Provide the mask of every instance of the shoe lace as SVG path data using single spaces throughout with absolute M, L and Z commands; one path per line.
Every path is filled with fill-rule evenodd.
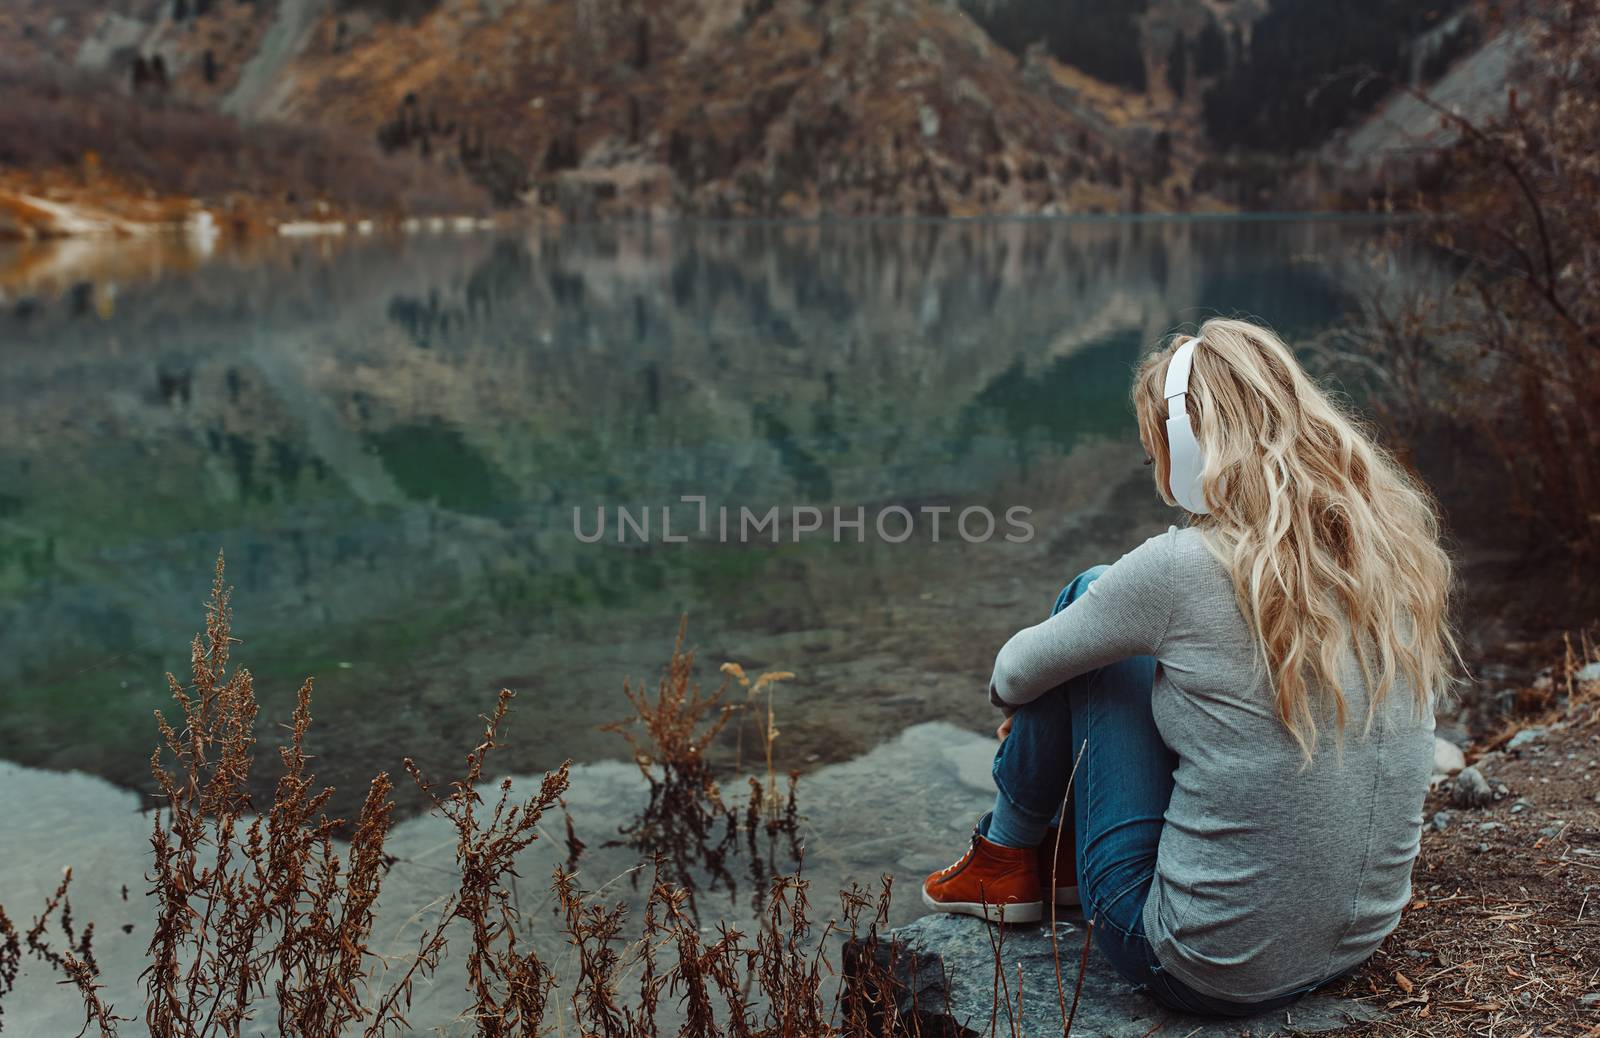
M 954 862 L 950 865 L 939 871 L 938 875 L 944 875 L 949 873 L 957 868 L 976 850 L 978 842 L 979 835 L 974 828 L 967 850 Z

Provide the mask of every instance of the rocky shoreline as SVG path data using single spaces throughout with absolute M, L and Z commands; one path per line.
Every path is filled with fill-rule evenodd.
M 476 232 L 505 225 L 507 220 L 471 213 L 409 214 L 339 211 L 323 203 L 309 207 L 275 205 L 263 199 L 233 198 L 222 204 L 207 203 L 196 197 L 145 192 L 115 181 L 65 177 L 20 176 L 0 171 L 0 244 L 10 241 L 26 243 L 78 239 L 123 241 L 161 235 L 176 236 L 207 252 L 220 240 L 267 236 L 300 237 L 319 235 L 369 234 L 378 231 L 407 233 Z
M 917 725 L 862 757 L 816 770 L 800 780 L 802 818 L 797 835 L 818 916 L 836 912 L 834 893 L 854 882 L 872 886 L 885 871 L 897 877 L 889 922 L 921 963 L 933 954 L 946 956 L 950 1004 L 963 1023 L 925 1034 L 970 1035 L 966 1022 L 992 978 L 992 959 L 984 923 L 950 917 L 923 918 L 914 885 L 960 846 L 971 823 L 995 795 L 989 769 L 993 738 L 937 722 Z M 140 974 L 152 919 L 145 878 L 150 820 L 139 795 L 81 773 L 52 772 L 0 762 L 0 775 L 11 795 L 0 806 L 0 843 L 11 849 L 0 873 L 1 898 L 11 916 L 24 922 L 59 882 L 64 868 L 73 869 L 72 914 L 97 926 L 94 946 L 106 1000 L 126 1015 L 141 1004 Z M 565 805 L 585 846 L 577 863 L 581 886 L 637 906 L 643 894 L 639 854 L 616 840 L 650 797 L 634 764 L 604 761 L 574 767 Z M 403 955 L 452 873 L 453 830 L 435 814 L 398 823 L 385 846 L 395 859 L 383 887 L 373 952 Z M 15 990 L 5 1000 L 5 1022 L 25 1034 L 72 1033 L 82 1021 L 82 1008 L 49 968 L 27 957 Z M 1078 1014 L 1086 1033 L 1141 1035 L 1159 1010 L 1091 957 Z M 761 885 L 741 879 L 730 883 L 693 870 L 681 877 L 691 883 L 702 920 L 753 929 Z M 1056 1007 L 1039 978 L 1051 951 L 1047 931 L 1033 926 L 1006 937 L 1008 969 L 1016 956 L 1027 973 L 1027 1034 L 1052 1030 L 1034 1025 Z M 538 919 L 548 901 L 541 882 L 569 853 L 555 820 L 519 861 L 525 912 Z M 419 995 L 410 1023 L 419 1032 L 451 1022 L 465 978 L 463 963 L 449 958 Z M 1369 1011 L 1347 999 L 1317 999 L 1317 1030 L 1364 1018 Z M 529 934 L 547 961 L 561 961 L 562 937 L 557 920 L 546 915 Z M 1082 931 L 1064 921 L 1060 933 L 1074 977 Z M 518 789 L 538 785 L 532 776 L 511 778 Z M 124 1026 L 123 1035 L 143 1034 L 141 1020 Z M 727 874 L 736 877 L 752 863 L 737 861 Z M 1294 1012 L 1296 1021 L 1310 1020 L 1309 1009 Z M 730 778 L 725 789 L 743 789 L 743 783 Z M 780 849 L 776 866 L 789 868 Z
M 1085 958 L 1081 915 L 1000 933 L 1005 999 L 996 1001 L 995 932 L 972 918 L 923 915 L 910 887 L 948 855 L 994 794 L 988 768 L 993 739 L 943 723 L 918 724 L 864 756 L 810 772 L 800 783 L 803 818 L 796 832 L 816 905 L 828 902 L 831 891 L 893 872 L 899 891 L 879 941 L 841 948 L 844 977 L 860 976 L 866 954 L 896 977 L 898 1008 L 936 1035 L 1045 1034 L 1060 1028 L 1065 1010 L 1082 1033 L 1138 1038 L 1159 1033 L 1209 1038 L 1245 1033 L 1465 1034 L 1492 1022 L 1496 1032 L 1589 1035 L 1600 1022 L 1600 942 L 1593 937 L 1600 918 L 1590 912 L 1600 860 L 1600 662 L 1544 675 L 1564 689 L 1559 707 L 1464 749 L 1440 739 L 1412 901 L 1397 931 L 1362 969 L 1282 1013 L 1246 1021 L 1192 1021 L 1166 1012 L 1124 983 L 1092 952 Z M 140 976 L 151 910 L 144 894 L 150 820 L 139 795 L 93 777 L 0 764 L 9 795 L 0 805 L 0 843 L 9 848 L 0 882 L 11 916 L 21 919 L 73 869 L 73 915 L 97 923 L 95 947 L 107 1002 L 127 1008 L 140 1005 Z M 633 764 L 602 761 L 575 767 L 565 807 L 586 844 L 578 870 L 583 885 L 631 903 L 640 898 L 638 853 L 616 839 L 650 797 Z M 377 952 L 402 952 L 450 874 L 451 830 L 435 815 L 399 823 L 387 844 L 395 859 L 380 902 Z M 25 958 L 4 1018 L 22 1033 L 64 1033 L 81 1022 L 83 1010 L 44 965 Z M 753 925 L 759 885 L 731 879 L 722 882 L 692 869 L 682 878 L 707 885 L 697 893 L 699 912 L 732 925 Z M 448 1025 L 464 978 L 450 959 L 418 996 L 414 1026 Z M 535 907 L 546 902 L 537 881 L 572 851 L 551 829 L 518 863 Z M 561 937 L 554 919 L 533 929 L 536 942 L 555 956 Z M 142 1033 L 134 1021 L 122 1033 Z

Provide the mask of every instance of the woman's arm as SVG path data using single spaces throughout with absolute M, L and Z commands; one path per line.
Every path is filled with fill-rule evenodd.
M 989 691 L 991 702 L 1006 710 L 1026 703 L 1074 677 L 1118 660 L 1141 655 L 1157 655 L 1168 630 L 1175 596 L 1182 593 L 1181 576 L 1173 568 L 1175 528 L 1167 530 L 1130 551 L 1088 585 L 1081 596 L 1056 615 L 1011 637 L 997 656 Z

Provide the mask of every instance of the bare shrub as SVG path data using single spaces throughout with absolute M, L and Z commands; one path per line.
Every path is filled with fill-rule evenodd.
M 1525 22 L 1505 27 L 1528 35 L 1529 45 L 1500 117 L 1480 125 L 1413 90 L 1460 139 L 1443 158 L 1444 189 L 1426 204 L 1428 240 L 1456 263 L 1454 291 L 1403 298 L 1373 313 L 1357 345 L 1382 375 L 1383 389 L 1416 421 L 1455 423 L 1483 439 L 1504 463 L 1504 486 L 1532 538 L 1591 559 L 1600 551 L 1600 428 L 1592 404 L 1600 393 L 1600 168 L 1594 161 L 1594 142 L 1600 138 L 1600 9 L 1579 0 L 1561 0 L 1529 9 Z

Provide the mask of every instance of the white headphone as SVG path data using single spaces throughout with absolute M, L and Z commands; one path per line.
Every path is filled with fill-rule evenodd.
M 1194 351 L 1201 341 L 1198 337 L 1188 341 L 1177 349 L 1170 360 L 1165 379 L 1164 395 L 1168 408 L 1166 426 L 1170 458 L 1169 491 L 1179 504 L 1192 513 L 1207 514 L 1210 510 L 1206 503 L 1201 480 L 1205 462 L 1185 407 Z

